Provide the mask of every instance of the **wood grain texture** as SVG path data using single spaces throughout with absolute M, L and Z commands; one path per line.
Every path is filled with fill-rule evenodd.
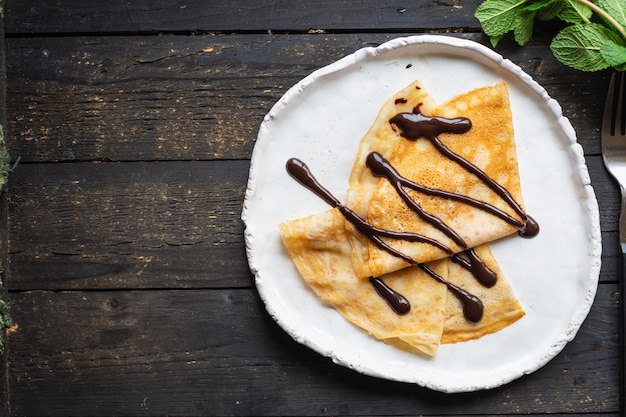
M 18 165 L 12 176 L 9 211 L 9 243 L 10 261 L 6 286 L 12 290 L 117 288 L 122 289 L 155 288 L 210 288 L 251 286 L 251 278 L 246 262 L 242 223 L 240 217 L 247 179 L 248 161 L 33 164 Z
M 616 315 L 616 286 L 603 285 L 590 315 L 576 338 L 560 355 L 541 370 L 503 387 L 480 394 L 444 395 L 414 386 L 366 377 L 336 365 L 290 339 L 268 316 L 253 290 L 48 292 L 11 293 L 11 300 L 20 330 L 12 335 L 9 355 L 12 410 L 14 414 L 35 416 L 98 415 L 330 415 L 376 415 L 507 414 L 594 413 L 611 412 L 616 409 L 618 391 Z
M 7 243 L 8 239 L 7 198 L 6 191 L 0 194 L 0 278 L 4 280 L 8 258 Z M 0 358 L 0 416 L 5 417 L 10 415 L 9 402 L 10 396 L 8 379 L 9 373 L 7 359 L 7 355 L 2 354 Z M 0 42 L 0 123 L 3 129 L 3 136 L 6 129 L 6 49 L 3 42 Z M 7 301 L 8 291 L 0 280 L 0 299 Z M 4 40 L 5 32 L 4 20 L 0 18 L 0 38 Z M 3 337 L 3 346 L 5 350 L 8 343 Z M 0 0 L 0 7 L 4 6 L 4 1 Z M 2 152 L 6 151 L 3 148 Z
M 393 2 L 336 0 L 256 0 L 252 2 L 244 0 L 218 1 L 191 0 L 183 2 L 177 0 L 137 1 L 108 0 L 97 2 L 88 2 L 77 0 L 58 2 L 50 0 L 7 0 L 5 16 L 8 34 L 106 32 L 178 32 L 209 31 L 228 32 L 275 31 L 344 30 L 359 31 L 368 30 L 387 31 L 410 30 L 478 28 L 478 22 L 473 16 L 474 10 L 480 2 L 476 0 L 429 1 L 425 0 L 402 0 Z

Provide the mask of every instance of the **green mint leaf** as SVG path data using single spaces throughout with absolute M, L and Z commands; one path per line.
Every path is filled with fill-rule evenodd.
M 528 4 L 530 0 L 486 0 L 478 6 L 475 12 L 475 16 L 481 24 L 483 31 L 488 35 L 492 37 L 499 37 L 515 29 L 517 20 L 520 13 L 524 12 L 524 7 Z
M 537 0 L 525 6 L 524 9 L 527 11 L 539 11 L 539 10 L 549 6 L 557 0 Z
M 536 10 L 537 12 L 536 17 L 541 20 L 548 21 L 556 18 L 562 9 L 565 2 L 564 0 L 553 0 L 545 3 L 547 4 L 542 4 L 542 7 Z M 528 8 L 526 9 L 530 11 L 532 9 Z
M 601 47 L 600 52 L 603 57 L 607 62 L 610 66 L 619 71 L 624 71 L 626 68 L 626 49 L 623 45 L 619 45 L 613 42 L 609 41 Z
M 613 17 L 617 22 L 623 26 L 626 26 L 626 0 L 596 0 L 597 5 L 603 9 Z
M 531 2 L 523 8 L 527 11 L 535 12 L 545 8 L 550 7 L 555 3 L 557 3 L 561 1 L 562 0 L 539 0 Z
M 560 19 L 568 23 L 576 24 L 581 23 L 589 23 L 590 19 L 594 12 L 587 6 L 574 0 L 565 0 L 563 5 L 561 9 L 557 15 Z
M 572 25 L 565 28 L 558 33 L 551 43 L 550 48 L 555 57 L 562 63 L 582 71 L 598 71 L 609 67 L 610 65 L 599 50 L 609 41 L 617 44 L 621 43 L 618 35 L 601 24 L 593 23 Z
M 535 12 L 525 12 L 519 14 L 515 22 L 515 26 L 513 32 L 515 41 L 521 46 L 525 45 L 530 39 L 533 31 L 534 21 Z
M 499 42 L 503 37 L 503 35 L 499 35 L 501 36 L 491 36 L 490 38 L 490 42 L 493 48 L 495 48 Z

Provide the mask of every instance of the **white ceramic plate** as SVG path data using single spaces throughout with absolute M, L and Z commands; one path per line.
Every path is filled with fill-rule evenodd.
M 544 90 L 517 66 L 480 44 L 451 37 L 422 35 L 392 40 L 376 48 L 365 48 L 311 74 L 288 91 L 272 109 L 261 125 L 252 158 L 249 180 L 242 217 L 246 225 L 245 236 L 250 267 L 256 277 L 256 286 L 268 311 L 281 327 L 296 340 L 339 364 L 371 376 L 418 384 L 442 392 L 471 391 L 496 387 L 536 370 L 553 358 L 575 335 L 590 309 L 597 288 L 601 249 L 598 208 L 575 132 L 557 104 Z M 436 356 L 430 359 L 398 350 L 374 339 L 347 321 L 333 309 L 321 303 L 303 282 L 281 242 L 277 226 L 280 222 L 313 214 L 329 209 L 325 203 L 291 178 L 285 171 L 285 163 L 291 156 L 304 160 L 321 183 L 344 202 L 348 176 L 360 139 L 370 126 L 384 100 L 418 78 L 438 103 L 479 86 L 505 81 L 509 86 L 524 199 L 527 210 L 541 225 L 541 233 L 531 240 L 513 236 L 492 245 L 493 251 L 527 313 L 524 318 L 502 331 L 470 342 L 441 346 Z

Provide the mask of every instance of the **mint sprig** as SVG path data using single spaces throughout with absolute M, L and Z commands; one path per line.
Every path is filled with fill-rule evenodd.
M 504 36 L 511 36 L 520 45 L 526 44 L 532 37 L 533 27 L 536 20 L 548 21 L 558 19 L 568 24 L 552 40 L 550 48 L 556 58 L 564 64 L 582 71 L 596 71 L 611 67 L 619 71 L 626 71 L 626 0 L 486 0 L 476 8 L 475 16 L 481 24 L 483 30 L 489 37 L 494 48 Z

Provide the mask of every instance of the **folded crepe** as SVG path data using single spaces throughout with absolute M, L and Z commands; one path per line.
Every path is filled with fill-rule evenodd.
M 417 268 L 406 268 L 383 277 L 385 283 L 396 291 L 406 296 L 410 294 L 411 309 L 407 315 L 400 315 L 393 311 L 384 299 L 378 295 L 370 282 L 356 276 L 352 263 L 349 232 L 344 226 L 344 217 L 336 208 L 316 215 L 281 223 L 280 228 L 282 239 L 302 277 L 319 298 L 334 308 L 348 320 L 378 339 L 403 349 L 433 356 L 437 350 L 442 336 L 446 312 L 447 288 Z M 446 260 L 433 263 L 432 268 L 443 276 L 447 275 Z
M 482 300 L 484 308 L 483 318 L 477 323 L 466 320 L 460 302 L 443 284 L 415 266 L 408 267 L 406 262 L 374 245 L 335 209 L 304 218 L 284 222 L 279 226 L 282 239 L 302 277 L 321 300 L 333 307 L 348 320 L 378 339 L 398 348 L 433 356 L 440 343 L 453 343 L 475 339 L 502 329 L 522 317 L 524 312 L 486 243 L 514 232 L 516 228 L 494 216 L 461 203 L 409 191 L 412 198 L 427 211 L 440 217 L 454 228 L 490 269 L 499 275 L 495 286 L 488 288 L 479 283 L 474 275 L 443 251 L 429 244 L 384 238 L 385 243 L 412 257 L 416 263 L 424 263 L 443 279 L 462 288 Z M 473 122 L 472 130 L 463 134 L 442 134 L 439 139 L 456 153 L 473 162 L 506 188 L 521 205 L 521 194 L 508 96 L 504 84 L 477 89 L 438 106 L 417 81 L 393 96 L 384 104 L 370 129 L 362 139 L 351 174 L 346 206 L 381 229 L 415 232 L 439 239 L 458 253 L 465 250 L 431 225 L 425 222 L 402 201 L 387 179 L 374 176 L 364 162 L 373 150 L 390 161 L 400 174 L 417 183 L 475 197 L 514 215 L 512 209 L 479 179 L 452 163 L 438 152 L 427 139 L 412 141 L 403 138 L 400 131 L 388 121 L 397 113 L 418 111 L 450 118 L 464 116 Z M 407 298 L 412 305 L 407 315 L 398 315 L 377 292 L 368 279 L 373 276 L 380 278 L 390 287 Z
M 351 257 L 350 233 L 344 226 L 344 217 L 337 209 L 282 223 L 279 227 L 283 241 L 303 279 L 321 300 L 334 308 L 349 321 L 376 338 L 397 348 L 430 356 L 435 355 L 440 344 L 453 343 L 471 340 L 500 330 L 516 321 L 525 314 L 487 245 L 474 249 L 486 264 L 500 276 L 497 282 L 492 288 L 483 287 L 471 273 L 448 258 L 428 263 L 427 266 L 445 280 L 460 287 L 481 299 L 484 307 L 484 317 L 476 324 L 465 319 L 460 301 L 449 293 L 446 285 L 434 279 L 418 267 L 410 267 L 384 275 L 381 279 L 395 291 L 405 296 L 411 304 L 411 310 L 405 315 L 398 315 L 377 292 L 370 282 L 356 276 Z
M 452 251 L 457 252 L 510 235 L 519 229 L 508 222 L 481 209 L 452 199 L 428 195 L 411 189 L 406 190 L 412 200 L 426 212 L 436 216 L 453 230 L 464 240 L 466 247 L 462 247 L 439 229 L 422 219 L 400 196 L 389 180 L 374 177 L 355 165 L 354 170 L 359 173 L 351 176 L 348 205 L 366 209 L 368 223 L 386 230 L 411 232 L 431 237 Z M 473 125 L 468 132 L 461 134 L 446 133 L 439 135 L 439 139 L 448 149 L 473 164 L 507 190 L 516 202 L 522 207 L 522 198 L 511 112 L 507 88 L 503 82 L 492 86 L 483 87 L 458 96 L 431 111 L 425 106 L 420 107 L 420 113 L 448 118 L 467 117 Z M 522 220 L 503 198 L 485 184 L 482 179 L 438 151 L 428 138 L 410 140 L 403 138 L 400 130 L 389 123 L 388 112 L 381 113 L 370 130 L 376 132 L 374 141 L 366 137 L 360 145 L 364 152 L 387 147 L 390 142 L 395 144 L 386 158 L 402 177 L 422 186 L 470 197 L 495 207 L 515 218 Z M 353 239 L 355 267 L 361 277 L 382 275 L 408 266 L 405 261 L 381 249 L 365 238 Z M 447 252 L 431 244 L 394 239 L 384 239 L 386 243 L 420 263 L 449 256 Z

